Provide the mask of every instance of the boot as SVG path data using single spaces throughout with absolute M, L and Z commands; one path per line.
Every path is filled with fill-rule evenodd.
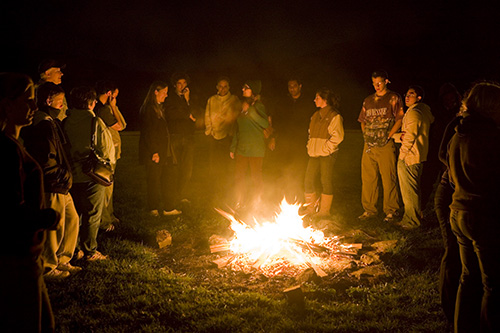
M 313 218 L 317 218 L 319 219 L 327 217 L 331 216 L 330 215 L 330 210 L 333 197 L 333 195 L 329 195 L 323 194 L 321 195 L 320 208 L 320 209 L 318 213 L 314 214 Z
M 305 193 L 305 202 L 302 206 L 299 211 L 300 215 L 302 215 L 307 216 L 315 213 L 316 212 L 317 204 L 317 198 L 316 193 Z

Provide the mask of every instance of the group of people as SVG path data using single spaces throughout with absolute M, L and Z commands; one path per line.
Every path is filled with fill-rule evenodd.
M 108 258 L 97 250 L 97 236 L 99 229 L 111 231 L 119 221 L 114 214 L 112 200 L 113 186 L 106 187 L 93 181 L 81 168 L 91 150 L 114 170 L 120 155 L 120 131 L 126 127 L 125 121 L 116 104 L 116 99 L 119 91 L 116 85 L 109 81 L 100 81 L 94 87 L 86 86 L 75 87 L 69 94 L 69 110 L 65 92 L 61 86 L 64 65 L 54 60 L 45 60 L 39 65 L 40 80 L 36 85 L 28 75 L 13 73 L 0 73 L 0 144 L 5 160 L 1 165 L 4 181 L 1 192 L 0 204 L 3 214 L 10 218 L 5 225 L 8 236 L 2 246 L 1 262 L 6 274 L 2 274 L 0 293 L 2 308 L 9 306 L 9 317 L 2 316 L 2 327 L 9 331 L 54 331 L 54 321 L 44 280 L 62 280 L 82 270 L 81 266 L 74 264 L 81 260 L 89 261 L 104 260 Z
M 463 99 L 455 87 L 448 83 L 442 86 L 439 93 L 441 113 L 432 114 L 427 104 L 423 103 L 424 91 L 420 86 L 409 86 L 404 101 L 408 108 L 405 113 L 399 95 L 387 89 L 388 77 L 386 71 L 376 71 L 371 75 L 375 93 L 365 99 L 359 118 L 365 141 L 362 159 L 362 204 L 365 211 L 359 218 L 364 221 L 377 215 L 378 185 L 378 173 L 382 181 L 385 221 L 392 222 L 397 219 L 399 207 L 397 186 L 398 182 L 404 207 L 404 213 L 398 225 L 407 230 L 419 227 L 422 221 L 422 202 L 429 198 L 429 194 L 424 196 L 421 186 L 423 176 L 435 180 L 435 174 L 424 169 L 424 164 L 429 158 L 428 169 L 432 170 L 436 159 L 443 164 L 437 168 L 439 176 L 434 197 L 434 207 L 441 231 L 445 250 L 442 258 L 439 281 L 441 301 L 444 312 L 455 332 L 500 332 L 500 307 L 497 289 L 500 282 L 500 272 L 495 266 L 500 254 L 497 244 L 500 233 L 496 210 L 500 202 L 500 148 L 500 84 L 493 82 L 477 82 L 467 91 Z M 429 147 L 429 139 L 434 143 Z
M 169 216 L 182 214 L 182 203 L 188 202 L 186 187 L 192 174 L 194 148 L 194 134 L 198 120 L 201 116 L 209 146 L 208 169 L 209 194 L 216 200 L 225 200 L 229 197 L 234 209 L 240 211 L 261 205 L 263 198 L 263 165 L 267 152 L 276 150 L 288 181 L 280 180 L 282 184 L 293 184 L 283 192 L 292 200 L 305 196 L 304 215 L 328 216 L 332 199 L 332 176 L 338 148 L 344 137 L 343 120 L 339 112 L 339 98 L 328 88 L 318 89 L 315 99 L 307 100 L 302 95 L 302 82 L 298 79 L 288 80 L 289 97 L 276 109 L 284 111 L 272 114 L 263 102 L 261 96 L 262 84 L 260 80 L 247 80 L 242 87 L 241 99 L 230 93 L 230 78 L 220 77 L 216 83 L 217 93 L 208 99 L 203 115 L 198 112 L 191 102 L 188 76 L 184 73 L 174 73 L 171 82 L 174 91 L 169 94 L 167 83 L 159 81 L 153 82 L 140 110 L 141 120 L 141 130 L 139 150 L 140 162 L 146 166 L 148 211 L 153 216 Z M 228 194 L 230 186 L 234 191 Z M 232 164 L 235 170 L 229 169 Z M 307 176 L 304 183 L 304 172 Z
M 61 82 L 63 65 L 53 60 L 41 62 L 39 69 L 41 80 L 36 86 L 26 74 L 0 73 L 0 145 L 6 157 L 1 165 L 6 182 L 1 192 L 0 204 L 5 216 L 17 216 L 16 220 L 5 225 L 10 236 L 3 242 L 2 263 L 11 274 L 3 274 L 0 300 L 14 309 L 5 326 L 28 329 L 53 328 L 54 323 L 44 279 L 63 279 L 82 270 L 74 262 L 82 258 L 90 261 L 108 259 L 96 249 L 98 229 L 111 231 L 119 221 L 113 210 L 113 187 L 94 182 L 83 169 L 83 162 L 92 150 L 115 170 L 121 151 L 120 133 L 127 125 L 117 105 L 118 87 L 111 81 L 99 81 L 94 87 L 80 86 L 73 88 L 69 95 L 69 109 Z M 378 215 L 379 177 L 382 183 L 384 222 L 395 222 L 405 230 L 417 228 L 422 224 L 422 182 L 425 178 L 424 161 L 430 166 L 438 156 L 442 163 L 435 196 L 435 210 L 442 232 L 445 249 L 441 267 L 440 289 L 443 309 L 457 332 L 498 331 L 498 302 L 495 289 L 500 279 L 494 263 L 500 252 L 495 245 L 500 229 L 495 220 L 495 209 L 499 201 L 500 176 L 497 170 L 500 162 L 500 85 L 486 82 L 476 83 L 463 98 L 451 84 L 443 85 L 440 97 L 447 116 L 434 115 L 424 100 L 424 90 L 419 86 L 410 86 L 404 96 L 405 112 L 401 95 L 388 89 L 389 77 L 385 71 L 374 71 L 371 76 L 375 92 L 364 100 L 359 116 L 364 142 L 361 165 L 362 185 L 361 201 L 364 211 L 358 219 L 368 221 Z M 333 173 L 340 145 L 344 139 L 343 118 L 339 110 L 340 98 L 329 88 L 318 89 L 313 100 L 303 96 L 301 80 L 293 78 L 288 81 L 288 96 L 274 105 L 275 112 L 271 112 L 261 97 L 262 83 L 258 80 L 248 80 L 243 84 L 241 98 L 231 94 L 229 77 L 220 77 L 216 83 L 217 93 L 209 98 L 203 114 L 195 109 L 187 73 L 174 73 L 171 82 L 173 90 L 169 95 L 169 83 L 153 81 L 140 109 L 141 130 L 139 148 L 140 162 L 146 166 L 147 194 L 147 210 L 152 217 L 182 215 L 182 203 L 189 202 L 187 187 L 192 176 L 195 151 L 195 132 L 202 126 L 209 142 L 209 180 L 213 198 L 225 197 L 230 184 L 234 184 L 231 196 L 235 210 L 253 207 L 262 202 L 264 157 L 272 150 L 282 167 L 276 170 L 276 184 L 288 199 L 302 201 L 301 214 L 313 218 L 329 217 L 333 196 Z M 437 151 L 428 143 L 439 139 L 441 146 Z M 400 193 L 404 209 L 401 219 Z M 228 168 L 234 158 L 234 171 Z

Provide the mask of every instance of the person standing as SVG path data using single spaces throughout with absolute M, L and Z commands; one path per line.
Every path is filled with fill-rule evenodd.
M 168 95 L 168 84 L 161 81 L 155 81 L 151 85 L 140 110 L 141 125 L 139 147 L 139 163 L 146 166 L 147 192 L 147 205 L 151 216 L 158 218 L 160 210 L 164 216 L 174 216 L 183 213 L 176 208 L 179 199 L 175 190 L 170 186 L 177 177 L 178 173 L 177 158 L 171 144 L 171 139 L 168 126 L 165 115 L 163 104 Z
M 117 97 L 119 93 L 119 90 L 115 83 L 106 80 L 97 82 L 96 86 L 97 100 L 96 105 L 94 109 L 96 116 L 102 119 L 106 125 L 112 137 L 115 151 L 115 157 L 116 163 L 111 165 L 114 173 L 116 170 L 116 164 L 121 155 L 121 140 L 119 132 L 126 128 L 126 122 L 117 105 Z M 101 220 L 100 228 L 106 231 L 110 231 L 114 230 L 116 224 L 119 223 L 119 219 L 115 216 L 114 212 L 113 197 L 114 183 L 105 188 L 106 194 L 105 199 L 105 203 Z
M 173 73 L 171 81 L 175 91 L 169 95 L 165 101 L 165 115 L 168 123 L 170 134 L 172 147 L 175 152 L 178 162 L 179 176 L 170 180 L 174 182 L 168 186 L 175 192 L 181 198 L 181 202 L 188 203 L 187 192 L 187 186 L 191 178 L 193 169 L 195 140 L 194 136 L 196 119 L 193 113 L 191 91 L 189 87 L 190 79 L 186 73 Z
M 96 92 L 92 87 L 80 86 L 73 89 L 70 93 L 70 101 L 71 107 L 68 111 L 68 116 L 63 123 L 63 128 L 70 144 L 70 160 L 72 164 L 73 176 L 73 185 L 71 192 L 74 199 L 76 208 L 80 216 L 80 228 L 79 247 L 84 253 L 86 260 L 91 261 L 108 259 L 108 257 L 97 250 L 97 237 L 105 201 L 105 186 L 97 183 L 82 171 L 82 163 L 90 151 L 91 141 L 91 134 L 95 133 L 96 138 L 94 146 L 95 153 L 102 159 L 112 164 L 116 162 L 113 142 L 106 125 L 93 111 L 96 103 Z M 95 117 L 95 129 L 91 127 Z
M 251 202 L 258 204 L 261 198 L 261 193 L 263 184 L 262 173 L 262 167 L 266 149 L 266 141 L 264 130 L 269 126 L 269 122 L 265 107 L 260 100 L 260 96 L 262 85 L 261 80 L 247 80 L 243 87 L 243 100 L 241 113 L 237 119 L 237 129 L 232 141 L 230 152 L 230 157 L 235 160 L 235 180 L 236 202 L 236 208 L 239 209 L 246 207 Z M 248 169 L 250 169 L 250 175 L 253 185 L 253 198 L 249 196 L 249 189 L 246 185 L 246 174 Z
M 273 118 L 273 125 L 275 130 L 271 140 L 275 140 L 275 158 L 276 162 L 275 171 L 279 178 L 277 184 L 289 202 L 302 201 L 304 190 L 304 183 L 303 181 L 308 159 L 307 149 L 304 144 L 308 139 L 308 128 L 311 116 L 314 112 L 314 105 L 309 98 L 305 96 L 302 90 L 302 81 L 297 78 L 292 78 L 287 82 L 288 94 L 276 107 L 276 112 Z
M 364 145 L 361 165 L 362 187 L 362 205 L 365 212 L 358 218 L 363 221 L 377 215 L 378 188 L 378 176 L 381 175 L 383 190 L 383 210 L 386 215 L 384 221 L 391 222 L 396 218 L 399 207 L 397 185 L 396 156 L 396 149 L 392 136 L 400 129 L 404 112 L 401 97 L 396 93 L 389 90 L 387 86 L 390 82 L 386 71 L 374 71 L 371 77 L 375 93 L 365 98 L 358 120 L 360 123 L 364 138 Z
M 35 101 L 34 84 L 31 78 L 23 74 L 11 73 L 0 73 L 0 150 L 3 154 L 0 169 L 3 179 L 0 188 L 0 210 L 4 216 L 2 226 L 3 239 L 0 245 L 0 263 L 2 270 L 0 277 L 0 332 L 55 332 L 55 324 L 49 297 L 43 277 L 43 265 L 41 256 L 46 236 L 46 230 L 55 228 L 57 214 L 51 209 L 45 209 L 43 173 L 39 165 L 26 151 L 19 140 L 20 129 L 31 124 L 36 106 Z
M 462 265 L 462 272 L 456 301 L 455 316 L 455 332 L 500 332 L 500 301 L 498 291 L 500 284 L 500 272 L 498 268 L 500 229 L 498 221 L 498 209 L 500 202 L 500 87 L 499 83 L 481 82 L 474 85 L 463 100 L 463 116 L 448 146 L 448 168 L 451 183 L 455 186 L 450 207 L 450 219 L 451 227 L 458 240 Z M 478 294 L 477 287 L 482 285 L 482 290 Z
M 339 104 L 339 99 L 329 88 L 323 88 L 317 91 L 314 101 L 319 110 L 315 112 L 311 118 L 309 129 L 309 138 L 307 144 L 307 150 L 309 157 L 305 178 L 305 209 L 302 214 L 316 218 L 322 218 L 330 216 L 330 210 L 333 197 L 333 169 L 336 161 L 340 143 L 344 140 L 344 136 L 343 119 L 338 110 Z M 316 213 L 316 209 L 317 193 L 321 193 L 321 198 L 319 204 L 319 212 Z M 317 189 L 315 185 L 318 177 L 320 178 L 321 190 Z
M 229 77 L 222 77 L 217 80 L 216 90 L 217 88 L 217 94 L 210 97 L 207 102 L 205 113 L 205 133 L 210 139 L 209 175 L 211 186 L 214 189 L 216 197 L 220 198 L 227 189 L 227 181 L 228 167 L 230 160 L 228 154 L 234 133 L 234 128 L 236 120 L 241 109 L 241 103 L 237 96 L 231 94 Z
M 40 76 L 40 80 L 35 88 L 38 89 L 39 86 L 46 82 L 50 82 L 56 85 L 60 85 L 62 82 L 62 76 L 65 74 L 61 71 L 67 66 L 65 64 L 53 59 L 45 59 L 40 63 L 38 68 L 38 72 Z M 59 112 L 56 117 L 61 121 L 67 116 L 66 112 L 68 108 L 66 98 L 64 98 L 63 102 L 63 106 Z
M 52 230 L 47 233 L 47 238 L 43 254 L 44 262 L 44 278 L 49 279 L 60 279 L 80 271 L 81 267 L 71 265 L 70 261 L 73 256 L 78 239 L 79 219 L 70 191 L 73 179 L 70 164 L 65 153 L 63 145 L 67 143 L 58 118 L 57 117 L 62 107 L 65 93 L 61 87 L 50 82 L 46 82 L 37 88 L 37 100 L 38 108 L 35 112 L 32 125 L 24 128 L 21 133 L 27 150 L 41 166 L 44 173 L 44 181 L 46 205 L 58 212 L 59 216 L 56 230 Z
M 419 86 L 410 86 L 405 96 L 405 103 L 408 108 L 402 120 L 401 137 L 401 144 L 397 166 L 398 170 L 398 175 L 402 198 L 404 205 L 404 215 L 399 225 L 404 229 L 413 229 L 420 226 L 422 217 L 421 184 L 421 178 L 424 162 L 426 161 L 429 148 L 429 134 L 431 124 L 434 120 L 430 107 L 421 101 L 424 97 L 424 90 Z

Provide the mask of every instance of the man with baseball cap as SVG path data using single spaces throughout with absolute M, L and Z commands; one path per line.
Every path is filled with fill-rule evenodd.
M 46 82 L 51 82 L 57 85 L 61 85 L 63 73 L 61 69 L 64 69 L 66 65 L 65 64 L 53 59 L 45 59 L 39 64 L 38 71 L 40 76 L 40 80 L 37 85 L 37 89 L 41 85 Z M 62 121 L 66 116 L 66 110 L 68 109 L 67 105 L 66 98 L 64 100 L 64 105 L 60 113 L 60 114 L 56 117 Z

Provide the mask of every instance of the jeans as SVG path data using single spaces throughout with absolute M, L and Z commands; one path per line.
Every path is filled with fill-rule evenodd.
M 398 160 L 398 175 L 401 193 L 404 206 L 404 214 L 401 223 L 413 227 L 417 227 L 421 225 L 421 214 L 422 216 L 420 197 L 420 183 L 423 165 L 422 163 L 419 163 L 407 166 L 404 160 Z
M 444 251 L 441 262 L 440 269 L 439 285 L 441 304 L 444 313 L 450 324 L 454 322 L 455 305 L 461 272 L 462 265 L 460 259 L 459 247 L 456 236 L 452 233 L 450 222 L 450 210 L 449 206 L 452 201 L 453 189 L 447 181 L 441 180 L 437 186 L 434 198 L 434 203 L 435 211 L 439 224 L 443 240 Z
M 333 195 L 333 168 L 337 157 L 338 151 L 331 154 L 332 155 L 317 157 L 309 157 L 308 163 L 307 165 L 305 178 L 304 185 L 306 193 L 310 193 L 317 192 L 328 195 Z M 315 187 L 315 182 L 319 175 L 322 189 L 317 191 Z
M 500 332 L 500 308 L 498 292 L 500 280 L 500 271 L 497 267 L 500 256 L 500 248 L 499 244 L 500 228 L 497 215 L 492 212 L 480 211 L 460 211 L 451 209 L 450 217 L 451 227 L 458 240 L 462 265 L 462 272 L 457 296 L 455 314 L 455 332 Z M 482 283 L 483 292 L 478 290 Z
M 74 183 L 71 191 L 77 211 L 80 216 L 80 228 L 79 247 L 87 255 L 93 255 L 97 250 L 97 236 L 100 224 L 105 198 L 105 187 L 93 182 L 88 182 L 84 183 Z

